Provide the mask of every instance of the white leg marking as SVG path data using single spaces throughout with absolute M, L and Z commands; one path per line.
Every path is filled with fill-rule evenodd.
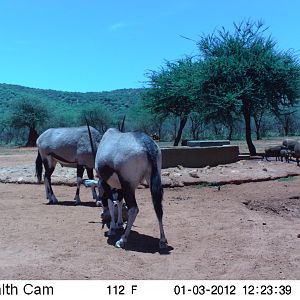
M 116 247 L 119 248 L 123 248 L 126 243 L 130 232 L 133 224 L 139 211 L 138 207 L 133 207 L 128 210 L 128 220 L 125 232 L 124 233 L 120 239 L 115 244 Z
M 99 196 L 98 198 L 97 196 L 96 201 L 96 206 L 98 207 L 102 207 L 102 202 Z

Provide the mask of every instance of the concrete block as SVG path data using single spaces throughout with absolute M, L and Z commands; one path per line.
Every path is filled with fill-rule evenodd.
M 186 145 L 190 147 L 206 147 L 217 146 L 230 145 L 230 140 L 191 140 L 186 142 Z
M 162 148 L 162 168 L 175 167 L 179 165 L 192 168 L 195 167 L 216 166 L 220 164 L 224 164 L 233 163 L 238 161 L 239 150 L 238 146 L 225 145 L 227 146 L 213 147 L 178 147 Z

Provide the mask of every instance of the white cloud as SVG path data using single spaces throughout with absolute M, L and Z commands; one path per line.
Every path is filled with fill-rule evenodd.
M 121 22 L 118 22 L 113 24 L 108 28 L 112 31 L 117 31 L 125 27 L 126 26 L 125 24 Z

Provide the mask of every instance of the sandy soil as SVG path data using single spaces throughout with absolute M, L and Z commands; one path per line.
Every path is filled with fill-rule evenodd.
M 181 167 L 163 170 L 165 188 L 164 201 L 164 225 L 169 244 L 168 252 L 160 253 L 158 247 L 159 230 L 148 189 L 137 189 L 137 197 L 140 210 L 125 250 L 114 248 L 114 239 L 108 239 L 104 234 L 107 228 L 102 228 L 100 217 L 101 208 L 95 207 L 88 189 L 82 188 L 81 198 L 84 203 L 80 206 L 74 206 L 75 187 L 63 185 L 54 185 L 54 189 L 60 205 L 48 206 L 45 198 L 43 185 L 8 183 L 3 182 L 34 182 L 33 167 L 35 156 L 35 149 L 0 152 L 0 229 L 0 279 L 300 279 L 300 176 L 300 168 L 292 164 L 278 162 L 244 161 L 235 164 L 210 168 L 190 170 Z M 73 182 L 73 173 L 63 173 L 65 169 L 57 172 L 57 184 L 61 181 Z M 294 176 L 275 180 L 274 178 L 290 176 Z M 208 186 L 208 182 L 212 182 L 216 186 Z

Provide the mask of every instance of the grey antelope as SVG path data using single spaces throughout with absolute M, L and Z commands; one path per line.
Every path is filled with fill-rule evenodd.
M 149 185 L 155 212 L 159 222 L 160 236 L 159 247 L 162 249 L 167 248 L 167 242 L 162 224 L 163 211 L 162 207 L 163 191 L 161 180 L 161 152 L 157 144 L 146 134 L 137 132 L 131 132 L 123 133 L 116 129 L 110 128 L 104 134 L 98 147 L 95 162 L 95 168 L 99 176 L 103 181 L 99 180 L 104 192 L 110 193 L 111 188 L 121 190 L 128 210 L 128 220 L 124 233 L 114 246 L 119 248 L 124 247 L 134 222 L 139 210 L 136 202 L 135 191 L 139 184 L 145 179 Z M 111 219 L 114 220 L 112 207 L 111 203 L 109 206 Z M 110 230 L 108 234 L 114 234 L 114 230 Z M 115 225 L 113 221 L 112 225 Z
M 43 164 L 45 169 L 44 181 L 46 193 L 46 197 L 49 201 L 49 204 L 56 204 L 58 201 L 53 192 L 51 184 L 51 176 L 54 171 L 55 167 L 58 161 L 62 166 L 77 168 L 77 190 L 74 198 L 76 205 L 81 203 L 79 193 L 85 168 L 86 169 L 89 179 L 94 179 L 93 170 L 95 163 L 95 152 L 101 139 L 101 134 L 94 128 L 90 126 L 90 133 L 87 127 L 64 128 L 51 128 L 42 133 L 37 140 L 38 154 L 36 161 L 36 175 L 40 184 L 42 178 Z M 92 188 L 93 199 L 96 199 L 96 203 L 98 206 L 98 200 L 95 188 Z M 93 143 L 90 142 L 89 132 L 92 138 Z

